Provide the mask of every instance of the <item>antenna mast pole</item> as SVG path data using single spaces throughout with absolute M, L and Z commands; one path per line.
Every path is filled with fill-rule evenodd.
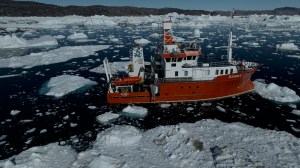
M 228 45 L 228 51 L 227 56 L 229 64 L 231 61 L 232 63 L 232 35 L 233 23 L 233 19 L 235 12 L 234 8 L 231 13 L 231 23 L 229 32 Z

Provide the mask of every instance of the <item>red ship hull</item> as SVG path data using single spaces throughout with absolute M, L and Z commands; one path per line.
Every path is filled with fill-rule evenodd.
M 250 70 L 237 72 L 238 73 L 221 76 L 216 77 L 214 80 L 209 81 L 205 81 L 167 82 L 159 82 L 155 85 L 159 87 L 159 94 L 154 96 L 152 95 L 150 90 L 141 92 L 113 93 L 107 93 L 107 102 L 110 104 L 118 104 L 141 103 L 149 103 L 172 102 L 197 101 L 215 99 L 223 98 L 241 94 L 253 91 L 254 86 L 250 78 L 257 68 L 255 68 Z

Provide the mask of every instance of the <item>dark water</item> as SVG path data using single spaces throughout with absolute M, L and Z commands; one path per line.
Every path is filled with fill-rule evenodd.
M 133 44 L 133 38 L 146 38 L 153 42 L 143 48 L 147 59 L 154 55 L 157 40 L 148 36 L 158 31 L 156 28 L 134 27 L 87 29 L 88 28 L 55 30 L 38 30 L 31 38 L 43 35 L 57 35 L 61 34 L 67 36 L 74 32 L 84 32 L 91 38 L 98 41 L 83 42 L 76 42 L 65 39 L 59 41 L 59 46 L 72 46 L 98 44 L 99 41 L 114 46 L 108 50 L 98 51 L 96 56 L 94 55 L 84 58 L 79 58 L 56 64 L 39 66 L 28 69 L 18 68 L 0 68 L 0 76 L 5 75 L 23 73 L 19 76 L 6 78 L 0 78 L 0 135 L 8 135 L 2 140 L 7 142 L 0 145 L 0 159 L 4 159 L 33 146 L 43 145 L 52 142 L 58 142 L 62 145 L 69 144 L 79 151 L 89 148 L 99 132 L 108 127 L 97 123 L 96 116 L 109 111 L 119 113 L 126 105 L 106 105 L 105 100 L 106 84 L 102 79 L 104 75 L 96 74 L 88 71 L 102 63 L 96 60 L 107 57 L 112 61 L 120 61 L 120 57 L 129 57 L 129 51 Z M 186 122 L 193 122 L 208 118 L 221 120 L 225 122 L 240 122 L 257 127 L 288 132 L 300 138 L 300 133 L 293 130 L 292 127 L 300 129 L 300 117 L 290 113 L 294 109 L 288 104 L 280 104 L 263 99 L 256 92 L 225 99 L 201 102 L 179 103 L 172 103 L 168 109 L 160 108 L 160 104 L 142 105 L 149 110 L 149 114 L 144 120 L 133 120 L 122 116 L 113 124 L 126 124 L 133 125 L 145 130 L 162 125 L 169 125 Z M 299 36 L 300 32 L 295 30 L 269 30 L 264 27 L 254 26 L 249 28 L 250 32 L 246 32 L 242 29 L 233 31 L 237 38 L 233 56 L 235 59 L 246 60 L 262 63 L 263 67 L 254 75 L 253 79 L 261 78 L 279 85 L 288 87 L 296 91 L 300 95 L 299 63 L 299 59 L 286 57 L 286 55 L 300 55 L 299 51 L 278 52 L 274 46 L 292 40 L 296 45 L 300 46 Z M 58 99 L 38 94 L 43 84 L 51 78 L 63 74 L 78 75 L 98 82 L 98 85 L 89 88 L 83 92 L 73 93 Z M 222 47 L 227 45 L 227 39 L 228 27 L 221 25 L 213 25 L 202 29 L 201 37 L 208 37 L 204 41 L 198 40 L 203 52 L 203 59 L 219 58 L 226 55 L 226 48 Z M 45 48 L 31 49 L 1 50 L 1 57 L 9 57 L 15 55 L 23 56 L 32 52 L 41 52 L 49 49 Z M 175 35 L 190 41 L 194 28 L 175 28 Z M 110 34 L 120 39 L 120 43 L 114 43 L 109 41 Z M 252 47 L 243 42 L 258 43 L 260 47 Z M 19 114 L 15 116 L 10 115 L 11 110 L 21 110 Z M 226 112 L 218 111 L 217 106 L 224 108 Z M 254 37 L 244 37 L 240 35 L 252 34 Z M 33 128 L 37 129 L 31 133 L 25 132 Z M 292 36 L 286 36 L 285 32 L 289 32 Z M 89 106 L 96 106 L 96 109 L 90 109 Z M 44 133 L 39 132 L 44 129 L 48 130 Z M 213 48 L 208 48 L 209 43 Z

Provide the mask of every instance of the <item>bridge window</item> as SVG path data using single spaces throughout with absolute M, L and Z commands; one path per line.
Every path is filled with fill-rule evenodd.
M 233 74 L 233 69 L 230 69 L 230 74 Z
M 178 71 L 175 71 L 175 76 L 178 76 Z
M 170 58 L 166 58 L 166 62 L 170 62 Z
M 193 58 L 191 56 L 187 56 L 187 60 L 191 60 Z
M 215 75 L 218 75 L 219 74 L 219 70 L 216 70 Z
M 222 70 L 221 69 L 220 74 L 223 75 L 224 71 Z
M 181 62 L 183 58 L 177 58 L 177 62 Z
M 228 74 L 228 69 L 226 69 L 225 72 L 225 74 Z
M 172 67 L 176 67 L 176 63 L 172 63 L 171 66 Z
M 196 56 L 194 56 L 193 55 L 192 60 L 195 60 L 196 58 Z

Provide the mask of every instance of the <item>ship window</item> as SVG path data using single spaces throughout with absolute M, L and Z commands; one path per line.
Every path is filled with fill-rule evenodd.
M 172 67 L 176 67 L 176 63 L 172 63 L 171 66 Z
M 177 58 L 177 61 L 180 62 L 181 62 L 183 58 Z
M 220 74 L 223 75 L 224 71 L 222 70 L 221 69 Z
M 188 76 L 188 71 L 184 71 L 184 76 Z
M 178 71 L 175 71 L 175 76 L 178 76 Z
M 176 58 L 171 58 L 171 62 L 176 62 Z
M 228 69 L 226 69 L 225 72 L 225 74 L 228 74 Z
M 193 56 L 192 59 L 195 60 L 196 58 L 196 56 Z
M 193 58 L 191 56 L 187 56 L 187 60 L 191 60 Z
M 166 58 L 166 62 L 170 62 L 170 58 Z
M 230 69 L 230 74 L 233 74 L 233 69 Z
M 216 70 L 215 76 L 216 75 L 220 74 L 219 73 L 219 70 Z

